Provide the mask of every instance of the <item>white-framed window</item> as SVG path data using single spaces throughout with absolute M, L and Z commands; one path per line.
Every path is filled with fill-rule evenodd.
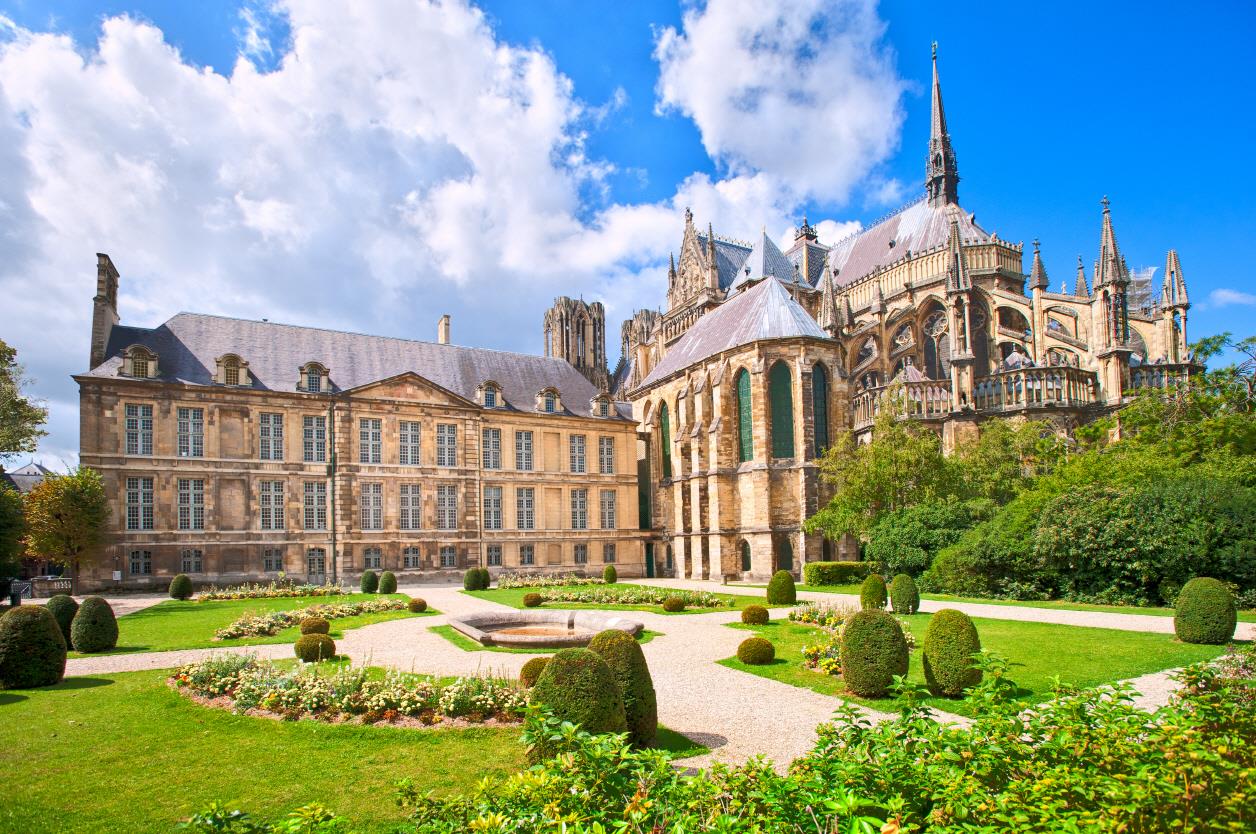
M 359 418 L 359 462 L 363 464 L 378 464 L 382 462 L 382 420 L 378 418 Z
M 517 529 L 530 530 L 535 528 L 535 490 L 531 487 L 521 487 L 516 489 L 516 509 Z
M 422 559 L 420 547 L 415 546 L 408 546 L 403 548 L 403 567 L 406 569 L 420 569 L 422 566 Z
M 134 576 L 147 576 L 152 574 L 152 555 L 151 551 L 145 550 L 131 550 L 129 553 L 129 573 Z
M 240 375 L 241 367 L 238 359 L 226 359 L 223 363 L 223 374 L 224 384 L 230 386 L 238 386 L 240 383 Z
M 599 470 L 601 474 L 614 474 L 615 470 L 615 448 L 614 437 L 606 436 L 599 437 Z
M 376 482 L 360 483 L 360 506 L 361 528 L 365 530 L 379 530 L 383 528 L 383 496 L 382 483 Z
M 310 579 L 322 578 L 326 573 L 326 552 L 324 548 L 311 548 L 307 550 L 307 574 Z
M 483 501 L 484 529 L 495 530 L 501 530 L 503 525 L 502 486 L 484 486 Z
M 457 485 L 442 484 L 437 486 L 437 529 L 457 529 Z
M 177 412 L 177 449 L 179 457 L 204 457 L 204 412 L 203 408 L 185 407 L 178 407 Z
M 401 420 L 399 424 L 399 458 L 398 463 L 402 465 L 415 466 L 421 465 L 420 450 L 420 437 L 421 425 L 419 421 L 411 421 Z
M 453 568 L 457 567 L 457 557 L 455 547 L 451 546 L 442 546 L 439 551 L 440 565 L 443 568 Z
M 200 479 L 178 479 L 177 484 L 178 516 L 178 528 L 182 530 L 204 530 L 204 481 Z
M 139 378 L 145 378 L 149 377 L 149 371 L 150 359 L 149 354 L 141 349 L 133 349 L 130 354 L 131 376 Z
M 260 525 L 262 530 L 285 530 L 285 497 L 284 480 L 265 480 L 260 482 L 259 494 L 260 504 Z
M 588 548 L 587 544 L 576 544 L 574 547 L 574 560 L 576 564 L 587 564 L 588 560 Z
M 422 520 L 421 488 L 419 484 L 400 484 L 400 530 L 417 530 L 421 528 Z
M 532 471 L 534 467 L 533 456 L 533 431 L 515 431 L 515 444 L 516 470 L 523 471 Z
M 283 413 L 260 413 L 259 418 L 259 457 L 263 460 L 283 460 Z
M 519 546 L 519 564 L 522 566 L 531 566 L 535 564 L 534 545 L 528 544 L 523 544 Z
M 483 468 L 496 470 L 502 468 L 501 447 L 501 430 L 497 428 L 483 428 L 482 433 L 482 462 Z
M 154 480 L 150 477 L 127 477 L 126 482 L 126 530 L 154 530 Z
M 570 470 L 572 473 L 581 474 L 586 472 L 586 439 L 585 435 L 579 434 L 574 434 L 569 436 L 569 458 Z
M 321 415 L 305 415 L 303 419 L 303 458 L 305 462 L 326 462 L 326 417 Z
M 616 561 L 616 544 L 612 542 L 608 542 L 603 544 L 603 562 L 610 565 Z
M 490 385 L 485 387 L 483 396 L 485 408 L 496 408 L 498 403 L 498 392 L 496 388 Z
M 612 489 L 605 489 L 600 491 L 600 520 L 602 529 L 615 529 L 617 525 L 617 520 L 616 491 Z
M 199 573 L 203 572 L 203 552 L 199 549 L 183 549 L 181 552 L 181 572 L 186 574 Z
M 268 573 L 276 573 L 284 571 L 284 551 L 280 548 L 265 548 L 263 551 L 263 572 Z
M 322 481 L 304 481 L 303 501 L 304 529 L 309 530 L 327 530 L 327 484 Z
M 437 443 L 436 456 L 436 466 L 452 467 L 457 465 L 457 428 L 455 424 L 436 424 L 436 439 Z
M 571 493 L 571 517 L 572 529 L 587 529 L 588 523 L 588 490 L 583 488 L 578 489 L 573 489 Z
M 609 416 L 610 406 L 609 401 L 605 398 L 597 400 L 597 415 L 601 417 L 605 417 Z
M 556 411 L 557 399 L 556 395 L 552 392 L 546 392 L 543 396 L 543 410 L 547 413 L 553 413 Z
M 382 550 L 378 547 L 366 547 L 363 552 L 363 563 L 364 569 L 382 569 Z
M 126 453 L 130 455 L 140 455 L 149 456 L 153 454 L 153 405 L 135 404 L 126 404 L 125 411 Z
M 498 544 L 492 544 L 487 546 L 486 551 L 486 564 L 490 567 L 500 567 L 502 564 L 502 546 Z

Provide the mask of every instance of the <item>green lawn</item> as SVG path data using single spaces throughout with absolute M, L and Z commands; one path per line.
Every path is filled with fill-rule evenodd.
M 549 648 L 523 648 L 492 646 L 485 646 L 465 635 L 448 625 L 430 626 L 428 630 L 442 637 L 464 651 L 487 651 L 507 653 L 538 654 L 551 654 L 557 649 Z M 644 644 L 657 637 L 661 633 L 644 629 L 638 638 L 638 642 Z
M 556 609 L 636 610 L 668 615 L 682 615 L 727 610 L 738 610 L 752 604 L 766 605 L 765 597 L 760 597 L 739 594 L 721 594 L 716 597 L 733 604 L 714 608 L 699 608 L 689 607 L 679 612 L 664 612 L 661 605 L 621 605 L 581 603 L 557 601 L 544 603 L 544 607 Z M 521 588 L 495 589 L 480 591 L 462 591 L 466 594 L 519 609 L 524 609 L 523 598 L 528 593 L 549 590 L 567 590 L 574 586 L 564 586 L 554 589 Z M 614 588 L 636 589 L 643 587 L 654 587 L 625 583 L 615 583 L 607 585 L 583 586 L 577 587 Z
M 170 600 L 118 618 L 119 630 L 118 646 L 113 653 L 146 652 L 199 648 L 212 648 L 249 645 L 291 643 L 299 636 L 299 629 L 294 627 L 269 636 L 217 641 L 212 639 L 216 630 L 228 625 L 246 614 L 259 614 L 334 602 L 355 602 L 382 598 L 409 599 L 403 594 L 386 595 L 352 594 L 334 597 L 309 597 L 269 599 L 207 601 L 203 602 Z M 338 639 L 348 630 L 379 622 L 406 617 L 427 616 L 438 613 L 430 609 L 423 614 L 412 614 L 405 609 L 331 620 L 331 636 Z M 83 657 L 80 653 L 71 652 L 70 657 Z
M 1003 620 L 974 619 L 984 649 L 1003 655 L 1011 661 L 1009 677 L 1019 685 L 1023 699 L 1034 703 L 1050 697 L 1053 677 L 1058 676 L 1063 682 L 1083 686 L 1094 686 L 1206 660 L 1221 654 L 1224 647 L 1183 644 L 1170 635 Z M 730 627 L 758 632 L 775 644 L 777 660 L 766 666 L 747 666 L 733 657 L 719 662 L 724 666 L 889 710 L 893 699 L 871 701 L 846 694 L 840 677 L 825 675 L 802 667 L 802 646 L 826 640 L 824 631 L 781 619 L 760 627 L 730 623 Z M 930 615 L 918 614 L 904 617 L 920 646 Z M 963 702 L 931 697 L 928 702 L 940 709 L 963 714 L 968 710 Z M 910 653 L 909 678 L 923 683 L 919 647 Z

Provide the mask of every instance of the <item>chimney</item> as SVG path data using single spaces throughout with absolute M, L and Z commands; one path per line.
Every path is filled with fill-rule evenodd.
M 108 342 L 112 328 L 119 322 L 117 307 L 117 296 L 119 280 L 119 274 L 109 256 L 104 253 L 97 253 L 97 286 L 93 304 L 93 313 L 89 365 L 89 369 L 97 367 L 105 361 Z
M 450 315 L 446 314 L 440 318 L 438 325 L 438 344 L 446 345 L 450 343 L 450 332 L 451 320 Z

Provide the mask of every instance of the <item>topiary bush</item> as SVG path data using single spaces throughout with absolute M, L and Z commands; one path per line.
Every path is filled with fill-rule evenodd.
M 302 619 L 299 625 L 301 635 L 314 634 L 329 634 L 330 628 L 330 624 L 328 620 L 322 617 L 316 616 L 311 616 Z
M 767 602 L 775 605 L 794 604 L 797 600 L 796 586 L 792 576 L 788 571 L 778 570 L 771 578 L 768 585 L 766 594 Z
M 665 612 L 674 613 L 679 612 L 684 610 L 685 606 L 684 600 L 678 597 L 670 597 L 663 600 L 662 607 Z
M 557 719 L 578 724 L 584 731 L 594 734 L 626 732 L 627 728 L 623 697 L 614 673 L 602 657 L 589 649 L 562 649 L 553 655 L 542 671 L 531 691 L 531 701 L 548 707 Z M 528 750 L 528 759 L 535 763 L 551 757 L 553 750 L 549 743 L 542 740 L 534 743 Z
M 360 584 L 360 589 L 362 593 L 373 594 L 377 592 L 379 587 L 379 576 L 372 570 L 367 570 L 362 573 Z
M 969 688 L 980 682 L 983 673 L 975 665 L 973 655 L 981 651 L 979 635 L 972 621 L 965 613 L 952 609 L 941 609 L 930 618 L 923 641 L 922 662 L 926 682 L 931 694 L 948 697 L 959 697 Z
M 67 647 L 61 628 L 50 610 L 42 606 L 31 605 L 12 608 L 0 617 L 0 685 L 6 688 L 22 689 L 54 685 L 63 679 L 66 661 Z
M 906 574 L 899 574 L 893 578 L 889 588 L 889 595 L 892 609 L 895 614 L 902 615 L 908 615 L 916 613 L 919 609 L 920 601 L 920 595 L 918 587 L 912 577 Z
M 472 591 L 487 590 L 491 582 L 491 577 L 487 569 L 478 567 L 474 567 L 467 570 L 464 574 L 464 590 Z
M 860 592 L 861 606 L 864 610 L 884 610 L 887 603 L 887 588 L 884 578 L 880 575 L 875 573 L 868 576 L 862 584 Z
M 531 592 L 524 595 L 523 600 L 524 607 L 532 608 L 540 606 L 544 600 L 539 593 Z
M 384 571 L 380 576 L 378 590 L 382 594 L 392 594 L 397 592 L 397 580 L 395 574 L 390 571 Z
M 602 657 L 610 667 L 619 685 L 624 704 L 626 722 L 630 743 L 639 748 L 646 748 L 653 744 L 657 735 L 658 718 L 656 693 L 649 668 L 640 645 L 632 635 L 617 629 L 609 629 L 596 634 L 587 647 Z
M 863 697 L 876 698 L 885 696 L 896 675 L 906 675 L 908 668 L 908 647 L 901 627 L 895 617 L 884 610 L 866 609 L 855 614 L 844 628 L 841 654 L 842 672 L 846 690 Z
M 71 645 L 71 624 L 79 608 L 78 604 L 71 595 L 59 594 L 50 598 L 46 606 L 60 627 L 63 637 L 67 646 Z
M 111 650 L 116 647 L 119 631 L 114 612 L 106 600 L 98 596 L 89 596 L 83 600 L 73 620 L 71 627 L 71 643 L 75 650 L 84 653 L 93 653 Z
M 835 562 L 828 561 L 806 563 L 803 567 L 803 579 L 805 584 L 809 586 L 830 586 L 847 584 L 865 578 L 871 572 L 871 563 L 863 561 Z
M 428 606 L 425 600 L 421 598 L 412 598 L 408 601 L 407 606 L 408 610 L 412 613 L 422 613 L 426 611 Z
M 1214 578 L 1196 577 L 1187 582 L 1177 596 L 1174 618 L 1175 633 L 1182 642 L 1201 644 L 1224 644 L 1233 637 L 1237 621 L 1237 611 L 1234 595 L 1226 584 Z
M 768 623 L 770 618 L 768 610 L 764 607 L 759 605 L 749 605 L 741 611 L 741 622 L 745 624 L 762 625 Z
M 765 665 L 771 663 L 775 658 L 775 650 L 773 644 L 765 638 L 759 637 L 752 637 L 742 641 L 737 650 L 737 658 L 742 662 L 748 665 Z
M 610 584 L 617 582 L 617 571 L 614 565 L 607 564 L 604 568 L 602 578 L 605 583 Z
M 193 586 L 190 578 L 185 574 L 182 573 L 175 576 L 171 581 L 168 592 L 170 597 L 177 600 L 188 600 L 193 595 Z
M 319 633 L 304 634 L 295 641 L 294 648 L 295 655 L 303 662 L 313 663 L 334 658 L 336 654 L 336 647 L 334 641 L 328 635 Z
M 530 688 L 535 685 L 545 667 L 549 663 L 550 657 L 536 657 L 529 660 L 522 667 L 519 678 L 523 686 Z

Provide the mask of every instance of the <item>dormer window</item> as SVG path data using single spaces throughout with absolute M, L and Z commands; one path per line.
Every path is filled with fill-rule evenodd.
M 497 391 L 491 388 L 487 388 L 484 393 L 484 404 L 486 408 L 492 408 L 497 406 Z
M 599 394 L 590 400 L 590 413 L 595 416 L 600 417 L 609 417 L 611 414 L 611 404 L 610 397 L 606 394 Z
M 157 376 L 157 355 L 142 345 L 136 345 L 129 348 L 124 352 L 123 363 L 121 371 L 122 375 L 142 379 L 153 378 Z
M 495 382 L 491 380 L 484 382 L 477 390 L 478 399 L 484 408 L 501 408 L 504 404 L 500 386 Z
M 551 413 L 555 412 L 557 399 L 555 395 L 551 392 L 547 392 L 544 396 L 544 411 L 547 413 Z
M 561 400 L 558 391 L 553 388 L 547 388 L 538 393 L 536 406 L 537 410 L 546 413 L 556 413 L 562 410 Z
M 326 367 L 317 362 L 310 362 L 300 368 L 300 378 L 297 389 L 309 393 L 319 393 L 331 390 L 328 377 L 329 373 Z
M 226 354 L 216 359 L 216 368 L 215 381 L 226 386 L 249 386 L 252 382 L 248 369 L 248 363 L 244 361 L 236 354 Z

